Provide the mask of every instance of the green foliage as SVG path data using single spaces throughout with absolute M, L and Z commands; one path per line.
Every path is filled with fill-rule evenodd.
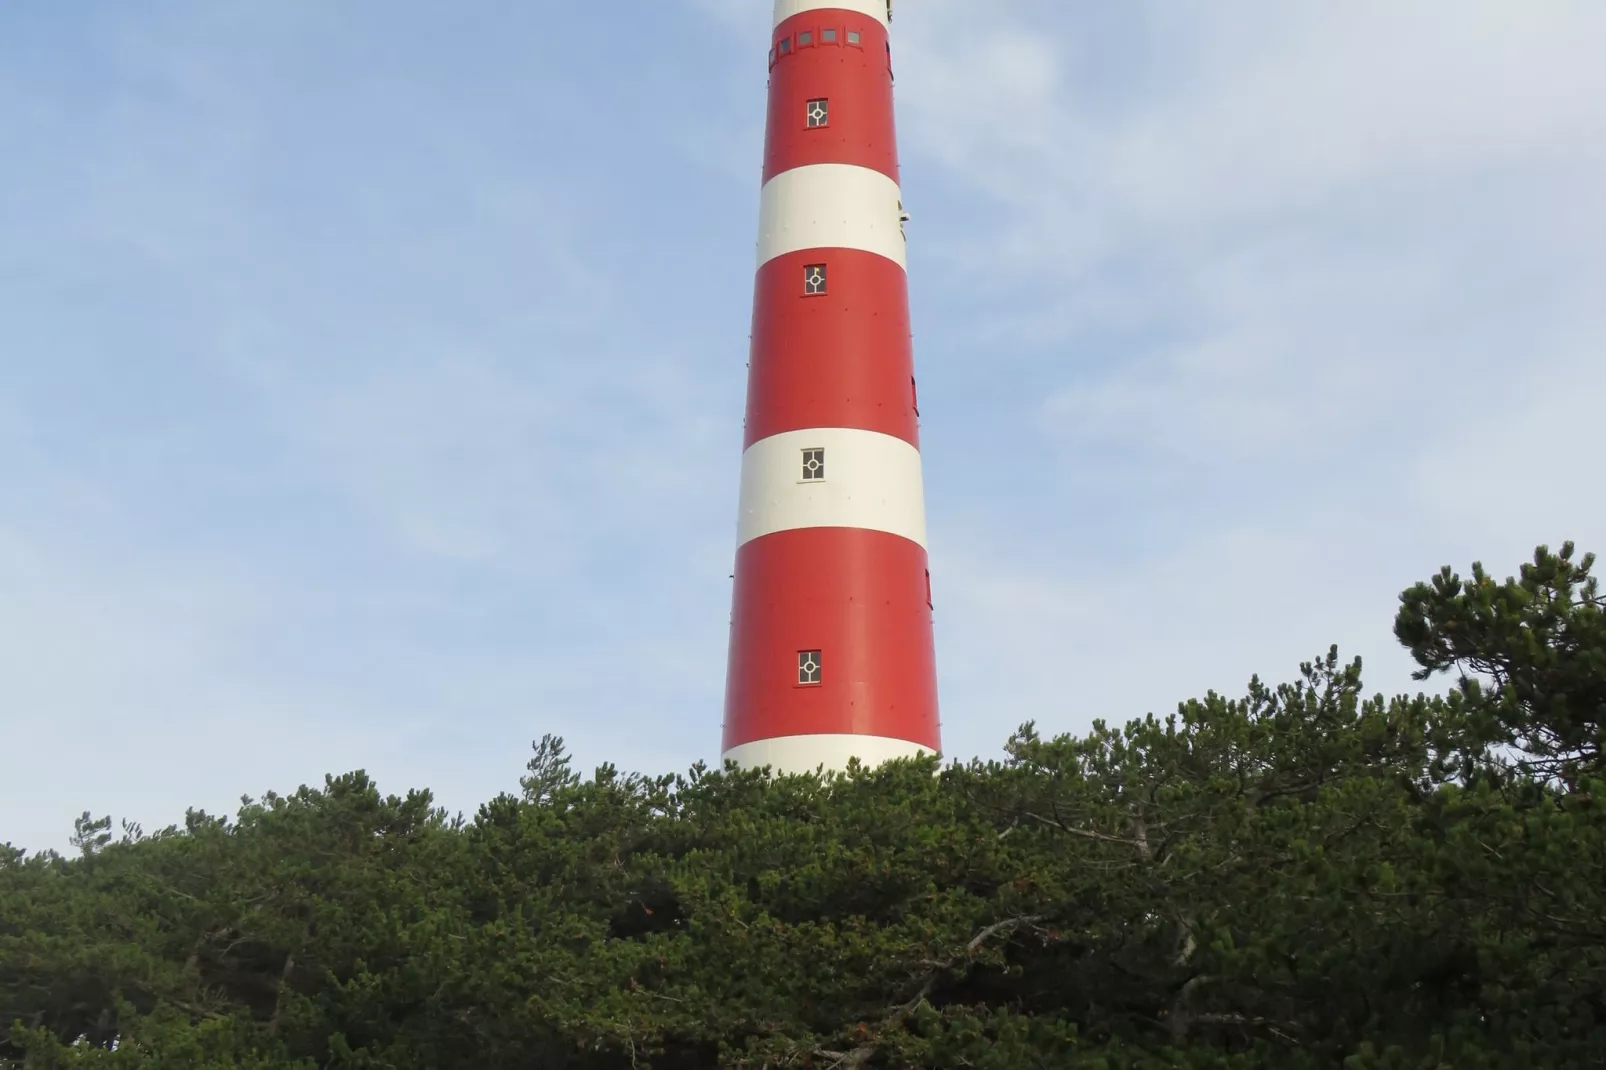
M 1426 672 L 1460 672 L 1448 697 L 1366 697 L 1359 667 L 1329 651 L 1288 684 L 1184 702 L 1174 714 L 1047 740 L 1024 725 L 998 762 L 909 761 L 817 779 L 692 768 L 685 776 L 575 775 L 559 739 L 537 742 L 518 796 L 500 795 L 467 820 L 448 818 L 424 792 L 385 797 L 362 772 L 242 804 L 232 820 L 197 813 L 154 836 L 86 813 L 75 826 L 73 858 L 0 847 L 0 1065 L 13 1070 L 660 1068 L 1044 1068 L 1186 1070 L 1582 1067 L 1606 1065 L 1606 844 L 1599 734 L 1606 642 L 1590 557 L 1574 565 L 1570 545 L 1498 587 L 1476 567 L 1468 584 L 1447 571 L 1405 593 L 1395 629 Z
M 1418 679 L 1449 670 L 1458 673 L 1451 725 L 1460 731 L 1461 758 L 1467 765 L 1516 769 L 1521 776 L 1577 778 L 1581 773 L 1603 771 L 1603 727 L 1606 723 L 1606 602 L 1591 571 L 1596 558 L 1590 553 L 1574 564 L 1574 545 L 1568 541 L 1557 555 L 1541 545 L 1517 577 L 1498 584 L 1475 562 L 1470 581 L 1464 581 L 1447 566 L 1428 583 L 1420 583 L 1403 593 L 1394 631 L 1422 667 Z M 1505 747 L 1490 754 L 1491 744 Z

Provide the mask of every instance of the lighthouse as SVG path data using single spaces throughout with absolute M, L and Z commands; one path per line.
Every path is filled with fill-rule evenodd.
M 894 125 L 890 0 L 776 0 L 768 53 L 769 89 L 722 749 L 724 758 L 746 768 L 769 766 L 778 774 L 845 767 L 853 757 L 867 765 L 939 750 L 939 728 L 922 469 L 906 275 L 906 240 Z

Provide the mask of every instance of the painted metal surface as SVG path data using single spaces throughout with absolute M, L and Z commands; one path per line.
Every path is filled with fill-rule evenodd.
M 878 171 L 852 164 L 821 163 L 802 166 L 775 175 L 761 189 L 757 263 L 761 265 L 778 256 L 804 249 L 849 248 L 881 255 L 902 267 L 905 263 L 905 240 L 901 218 L 901 195 L 897 182 Z
M 737 551 L 735 600 L 727 678 L 724 749 L 770 736 L 845 733 L 905 739 L 937 750 L 938 732 L 931 610 L 927 601 L 927 560 L 924 548 L 900 536 L 864 529 L 832 527 L 781 531 L 746 543 Z M 796 655 L 807 650 L 821 651 L 821 683 L 799 684 Z
M 886 0 L 778 0 L 770 46 L 770 94 L 765 147 L 722 753 L 742 766 L 770 766 L 781 772 L 842 768 L 854 756 L 867 764 L 941 749 L 922 475 L 905 269 L 906 241 L 898 171 Z
M 926 536 L 921 459 L 918 449 L 899 438 L 861 429 L 826 427 L 785 432 L 759 440 L 743 452 L 738 529 L 738 546 L 774 532 L 800 528 L 839 527 L 871 529 L 897 535 L 925 547 Z M 823 478 L 809 479 L 802 467 L 806 453 L 819 452 Z
M 857 250 L 814 248 L 770 259 L 756 274 L 744 449 L 765 436 L 816 426 L 854 427 L 894 435 L 918 447 L 919 440 L 905 270 L 884 257 Z M 804 271 L 813 262 L 827 267 L 827 293 L 811 296 L 804 292 Z
M 899 177 L 892 97 L 893 84 L 886 53 L 887 41 L 879 27 L 863 29 L 856 45 L 847 44 L 847 31 L 826 20 L 842 12 L 821 12 L 821 25 L 811 22 L 808 30 L 790 29 L 791 49 L 771 65 L 763 179 L 797 167 L 828 162 L 851 164 L 878 171 L 896 183 Z M 806 32 L 812 45 L 798 48 L 795 43 Z M 827 100 L 824 111 L 810 108 L 811 101 Z M 821 40 L 827 30 L 834 31 L 828 43 Z M 829 84 L 831 97 L 820 87 Z
M 841 770 L 856 756 L 864 766 L 872 767 L 894 759 L 916 757 L 932 753 L 931 749 L 905 740 L 853 734 L 814 734 L 760 740 L 734 747 L 723 756 L 744 768 L 770 767 L 776 776 L 813 772 L 820 769 Z

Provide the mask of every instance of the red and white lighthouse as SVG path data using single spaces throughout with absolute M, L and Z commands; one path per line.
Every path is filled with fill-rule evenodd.
M 868 765 L 940 749 L 922 472 L 905 266 L 905 235 L 895 136 L 890 44 L 891 0 L 776 0 L 769 56 L 770 78 L 722 755 L 744 767 L 770 766 L 779 773 L 842 768 L 854 757 Z

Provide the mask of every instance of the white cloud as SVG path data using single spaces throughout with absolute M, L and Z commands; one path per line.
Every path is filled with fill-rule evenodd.
M 460 807 L 514 784 L 529 737 L 558 730 L 586 761 L 665 770 L 717 747 L 762 87 L 763 0 L 692 0 L 598 63 L 555 46 L 533 65 L 526 45 L 605 38 L 609 15 L 552 32 L 544 15 L 501 41 L 490 72 L 479 35 L 443 43 L 428 19 L 387 21 L 383 41 L 356 25 L 207 22 L 116 40 L 106 84 L 68 92 L 3 63 L 23 168 L 0 178 L 24 259 L 1 260 L 10 319 L 33 326 L 31 361 L 0 384 L 0 697 L 8 741 L 54 757 L 0 783 L 1 837 L 58 843 L 82 806 L 157 823 L 252 792 L 365 765 L 389 788 L 428 783 Z M 1367 655 L 1376 686 L 1404 685 L 1406 664 L 1388 636 L 1395 592 L 1446 562 L 1510 570 L 1534 543 L 1606 532 L 1601 496 L 1580 473 L 1603 449 L 1606 242 L 1605 9 L 1594 3 L 991 4 L 936 0 L 899 5 L 895 32 L 945 711 L 950 754 L 989 753 L 1029 716 L 1055 730 L 1162 709 L 1211 687 L 1235 692 L 1253 671 L 1278 679 L 1331 642 Z M 710 14 L 734 47 L 706 53 L 666 42 L 703 35 L 682 13 Z M 661 122 L 661 96 L 702 104 L 689 127 Z
M 527 49 L 492 73 L 457 60 L 405 25 L 328 27 L 310 52 L 293 27 L 220 25 L 205 19 L 169 36 L 80 27 L 99 59 L 95 83 L 64 92 L 18 64 L 7 75 L 43 101 L 25 166 L 0 178 L 0 205 L 29 203 L 0 256 L 0 275 L 26 283 L 0 298 L 32 359 L 0 368 L 0 720 L 20 750 L 46 757 L 0 781 L 0 836 L 34 847 L 61 843 L 81 807 L 164 825 L 191 804 L 228 809 L 238 794 L 319 781 L 324 773 L 366 766 L 389 791 L 429 784 L 451 806 L 468 808 L 517 780 L 529 738 L 551 730 L 567 735 L 581 759 L 650 768 L 682 766 L 716 748 L 739 441 L 742 311 L 720 332 L 696 314 L 708 297 L 674 278 L 642 281 L 655 259 L 687 267 L 686 243 L 663 237 L 652 196 L 573 145 L 572 111 L 535 92 L 577 72 L 531 69 Z M 661 196 L 695 206 L 694 177 L 666 183 Z M 715 383 L 701 374 L 714 361 L 731 373 Z M 585 58 L 580 75 L 617 81 Z M 398 75 L 410 50 L 430 61 Z
M 1028 712 L 1062 728 L 1159 709 L 1210 687 L 1235 691 L 1253 671 L 1278 677 L 1334 639 L 1369 655 L 1378 687 L 1410 687 L 1389 633 L 1394 592 L 1444 563 L 1512 570 L 1536 542 L 1605 531 L 1600 496 L 1577 486 L 1578 467 L 1537 458 L 1600 456 L 1606 431 L 1586 413 L 1605 411 L 1606 267 L 1606 68 L 1594 55 L 1606 32 L 1606 10 L 1591 4 L 1143 4 L 1115 15 L 935 2 L 900 19 L 899 84 L 909 181 L 967 191 L 968 219 L 922 214 L 912 261 L 934 263 L 946 293 L 982 292 L 965 307 L 986 318 L 956 347 L 920 353 L 933 397 L 953 370 L 929 361 L 988 358 L 1019 420 L 984 444 L 997 457 L 1054 457 L 1032 484 L 1058 508 L 1005 497 L 984 514 L 958 500 L 932 524 L 938 571 L 950 593 L 942 630 L 950 743 L 981 747 Z
M 1008 237 L 1062 266 L 1087 265 L 1115 257 L 1187 254 L 1227 235 L 1239 241 L 1270 225 L 1305 228 L 1351 196 L 1363 204 L 1404 194 L 1433 195 L 1452 185 L 1503 171 L 1569 170 L 1584 159 L 1599 167 L 1605 70 L 1595 61 L 1593 44 L 1606 32 L 1606 13 L 1596 5 L 1422 4 L 1278 5 L 1136 5 L 1141 14 L 1112 41 L 1099 40 L 1093 27 L 1013 13 L 944 1 L 900 22 L 899 88 L 910 148 L 935 156 L 982 192 L 1002 198 L 1018 213 Z M 1101 48 L 1116 55 L 1096 64 L 1089 55 Z

